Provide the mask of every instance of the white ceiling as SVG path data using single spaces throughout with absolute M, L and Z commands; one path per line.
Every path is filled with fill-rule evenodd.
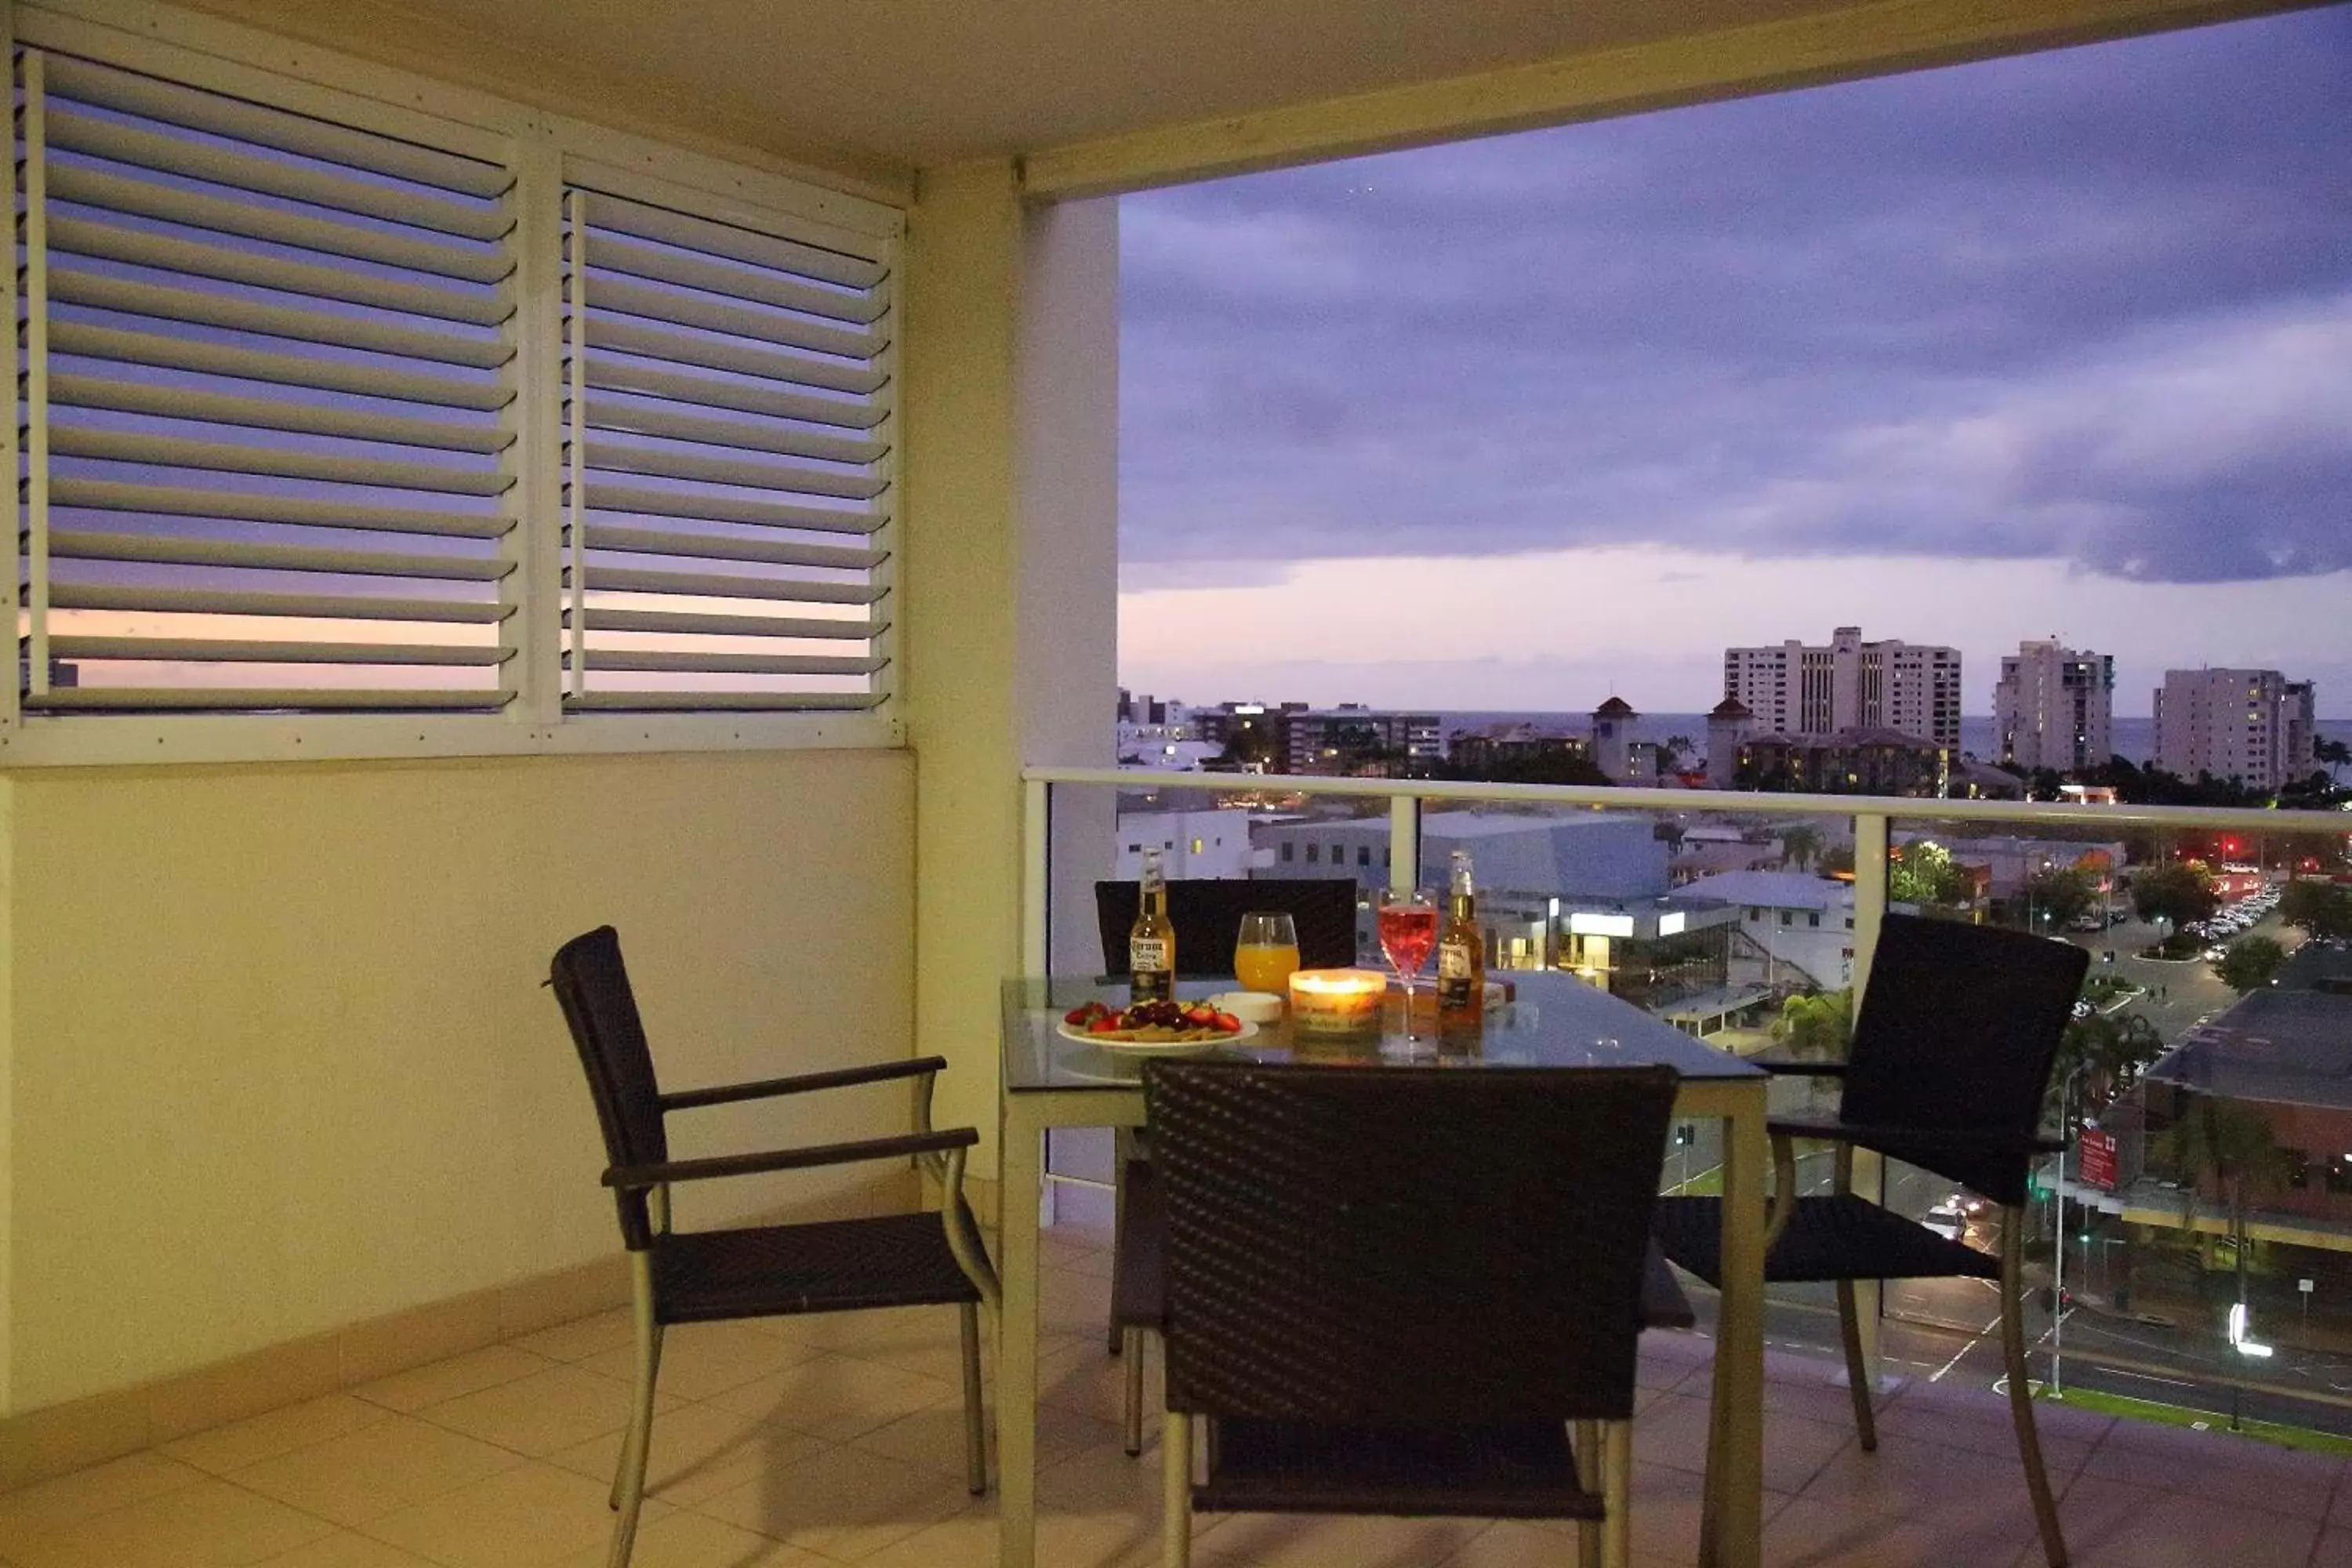
M 706 130 L 769 148 L 826 147 L 906 167 L 1056 148 L 1118 134 L 1231 117 L 1790 18 L 1849 15 L 1879 48 L 1908 28 L 1926 38 L 1962 14 L 2009 13 L 2011 33 L 2119 31 L 2240 7 L 2176 0 L 194 0 L 198 6 L 299 37 L 481 85 L 489 78 L 603 101 L 631 114 L 691 112 Z

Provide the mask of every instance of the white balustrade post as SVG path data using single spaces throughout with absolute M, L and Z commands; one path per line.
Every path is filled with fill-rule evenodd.
M 1410 892 L 1420 885 L 1420 801 L 1415 795 L 1399 795 L 1391 799 L 1390 889 L 1395 892 Z
M 1048 973 L 1047 892 L 1050 871 L 1050 783 L 1034 778 L 1024 782 L 1023 874 L 1021 900 L 1023 974 L 1041 977 Z
M 1857 813 L 1854 818 L 1855 920 L 1852 1002 L 1857 1017 L 1888 903 L 1889 876 L 1889 817 L 1880 813 Z M 1885 1384 L 1881 1359 L 1882 1284 L 1875 1280 L 1864 1280 L 1854 1285 L 1863 1363 L 1874 1391 Z M 1854 1191 L 1876 1203 L 1885 1203 L 1885 1159 L 1874 1152 L 1855 1150 L 1853 1161 Z

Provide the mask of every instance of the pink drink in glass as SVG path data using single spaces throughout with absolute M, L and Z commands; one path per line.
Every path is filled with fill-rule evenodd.
M 1378 912 L 1378 934 L 1384 953 L 1409 988 L 1425 962 L 1436 937 L 1438 911 L 1429 903 L 1384 903 Z

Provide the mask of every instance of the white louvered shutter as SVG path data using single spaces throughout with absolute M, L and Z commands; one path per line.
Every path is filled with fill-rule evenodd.
M 511 179 L 499 164 L 52 52 L 18 53 L 25 442 L 22 704 L 27 714 L 77 710 L 485 710 L 507 704 L 518 628 Z
M 566 192 L 564 701 L 568 710 L 842 710 L 875 708 L 887 698 L 892 416 L 890 254 L 885 242 L 779 224 L 758 230 L 573 184 Z

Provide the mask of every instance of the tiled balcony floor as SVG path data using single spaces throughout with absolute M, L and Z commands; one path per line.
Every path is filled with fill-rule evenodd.
M 625 1416 L 628 1322 L 613 1312 L 456 1358 L 0 1496 L 0 1562 L 11 1568 L 589 1568 L 604 1561 L 606 1492 Z M 973 1568 L 994 1562 L 993 1499 L 971 1500 L 962 1488 L 954 1314 L 932 1310 L 672 1330 L 666 1355 L 649 1500 L 635 1561 L 644 1568 Z M 1776 1359 L 1767 1386 L 1767 1563 L 1974 1568 L 2041 1562 L 2002 1402 L 1985 1391 L 1913 1384 L 1885 1405 L 1880 1452 L 1861 1456 L 1824 1363 Z M 2084 1568 L 2352 1568 L 2352 1502 L 2342 1460 L 2045 1406 L 2042 1427 L 2074 1558 Z M 1054 1234 L 1046 1242 L 1042 1562 L 1053 1568 L 1150 1563 L 1157 1559 L 1157 1456 L 1126 1459 L 1117 1439 L 1119 1374 L 1099 1338 L 1108 1266 L 1097 1236 Z M 1244 1517 L 1202 1519 L 1196 1560 L 1303 1568 L 1540 1568 L 1576 1561 L 1569 1530 L 1521 1523 Z M 1645 1344 L 1633 1527 L 1637 1560 L 1651 1568 L 1694 1561 L 1709 1352 L 1706 1341 L 1667 1334 Z

